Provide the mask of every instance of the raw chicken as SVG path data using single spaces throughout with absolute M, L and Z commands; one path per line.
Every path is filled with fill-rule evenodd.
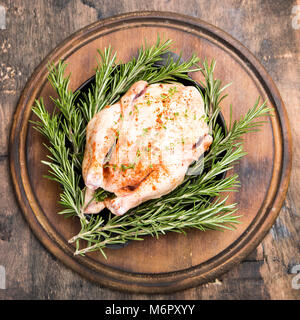
M 208 148 L 212 142 L 212 137 L 208 134 L 209 130 L 205 120 L 204 104 L 201 95 L 195 87 L 182 85 L 177 83 L 167 84 L 160 83 L 149 85 L 144 81 L 137 81 L 129 90 L 116 104 L 108 106 L 95 115 L 87 127 L 87 140 L 82 168 L 84 181 L 87 188 L 84 213 L 97 213 L 106 207 L 114 214 L 122 215 L 129 210 L 148 200 L 158 198 L 172 191 L 182 182 L 191 163 L 199 158 Z M 108 198 L 101 202 L 92 200 L 94 192 L 100 187 L 115 194 L 116 198 Z

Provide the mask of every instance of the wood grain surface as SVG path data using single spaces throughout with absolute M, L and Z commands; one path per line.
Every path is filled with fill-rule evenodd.
M 115 289 L 133 292 L 152 293 L 167 293 L 196 286 L 207 282 L 224 273 L 246 256 L 257 246 L 276 219 L 285 197 L 290 175 L 292 153 L 290 131 L 285 109 L 278 91 L 270 77 L 249 51 L 233 38 L 219 29 L 198 19 L 188 16 L 171 13 L 147 12 L 119 15 L 92 24 L 74 34 L 49 54 L 36 70 L 22 93 L 16 111 L 11 133 L 9 154 L 13 185 L 16 189 L 17 198 L 27 221 L 39 240 L 60 260 L 87 278 Z M 241 222 L 235 231 L 220 231 L 200 232 L 196 230 L 188 230 L 187 235 L 171 233 L 160 237 L 159 241 L 152 237 L 147 237 L 141 242 L 134 241 L 123 250 L 106 250 L 107 260 L 98 252 L 81 257 L 73 257 L 74 248 L 67 240 L 79 232 L 79 224 L 77 219 L 66 219 L 56 213 L 63 209 L 58 207 L 59 195 L 59 185 L 43 178 L 48 170 L 41 162 L 46 159 L 46 150 L 43 145 L 44 139 L 29 125 L 29 120 L 37 121 L 31 110 L 35 100 L 42 97 L 48 110 L 53 110 L 54 105 L 50 98 L 54 93 L 47 79 L 48 72 L 47 67 L 49 60 L 56 64 L 61 58 L 68 64 L 67 73 L 70 73 L 70 88 L 74 91 L 94 73 L 96 63 L 95 52 L 111 45 L 117 53 L 118 59 L 126 62 L 135 54 L 141 43 L 146 37 L 148 43 L 155 43 L 157 34 L 174 40 L 171 50 L 178 53 L 182 50 L 182 58 L 187 59 L 195 50 L 199 56 L 208 60 L 216 59 L 218 64 L 214 75 L 225 83 L 234 82 L 228 90 L 229 98 L 222 103 L 222 113 L 229 124 L 230 104 L 234 104 L 232 115 L 234 121 L 243 117 L 259 96 L 274 109 L 272 118 L 263 118 L 266 122 L 257 133 L 247 134 L 244 138 L 244 147 L 248 155 L 235 166 L 232 171 L 238 174 L 242 185 L 238 192 L 229 195 L 228 203 L 236 202 Z M 130 44 L 121 40 L 130 37 L 136 33 Z M 199 82 L 201 73 L 194 73 L 193 78 Z
M 7 288 L 0 291 L 0 298 L 9 299 L 21 298 L 26 299 L 82 299 L 86 298 L 109 299 L 185 298 L 194 299 L 299 299 L 299 290 L 292 289 L 293 267 L 300 264 L 299 239 L 298 191 L 297 178 L 297 138 L 299 134 L 297 127 L 297 104 L 299 97 L 299 38 L 300 31 L 292 28 L 292 7 L 298 3 L 291 1 L 276 1 L 269 5 L 254 0 L 251 5 L 240 1 L 225 1 L 224 5 L 218 7 L 214 2 L 190 1 L 180 1 L 153 2 L 147 5 L 137 1 L 110 1 L 108 5 L 101 1 L 32 1 L 30 8 L 21 1 L 5 1 L 4 5 L 7 11 L 6 30 L 0 30 L 1 59 L 0 64 L 0 108 L 1 112 L 0 167 L 0 175 L 2 179 L 0 206 L 0 264 L 6 267 L 7 281 Z M 175 11 L 203 19 L 223 29 L 235 37 L 251 50 L 264 65 L 275 81 L 286 105 L 290 119 L 294 141 L 294 164 L 290 186 L 285 203 L 275 224 L 258 248 L 240 264 L 216 281 L 191 289 L 168 295 L 149 295 L 121 293 L 104 288 L 83 278 L 66 267 L 43 247 L 32 233 L 20 212 L 13 191 L 12 184 L 8 171 L 8 138 L 14 111 L 22 90 L 29 77 L 37 66 L 48 53 L 63 40 L 77 30 L 95 21 L 112 15 L 137 10 L 158 10 Z M 271 25 L 266 25 L 264 18 L 267 11 Z

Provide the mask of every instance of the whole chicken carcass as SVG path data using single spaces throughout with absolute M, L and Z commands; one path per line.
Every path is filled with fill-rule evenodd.
M 115 215 L 122 215 L 129 210 L 148 200 L 158 198 L 172 191 L 183 181 L 189 166 L 203 154 L 213 142 L 205 118 L 204 102 L 199 92 L 194 86 L 187 86 L 177 83 L 166 84 L 160 83 L 148 85 L 144 80 L 134 83 L 125 95 L 116 104 L 106 107 L 94 116 L 88 124 L 86 134 L 86 145 L 82 169 L 86 189 L 84 211 L 86 213 L 97 213 L 106 207 Z M 100 202 L 93 200 L 93 194 L 98 187 L 115 194 L 115 198 L 108 198 Z

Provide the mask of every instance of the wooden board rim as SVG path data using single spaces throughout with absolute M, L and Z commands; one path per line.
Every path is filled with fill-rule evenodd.
M 49 54 L 35 71 L 25 87 L 19 100 L 11 131 L 10 142 L 10 165 L 12 178 L 19 204 L 25 217 L 34 233 L 49 251 L 71 268 L 89 279 L 114 289 L 136 292 L 153 293 L 165 293 L 188 288 L 213 279 L 229 269 L 244 258 L 257 246 L 276 219 L 284 200 L 288 185 L 291 169 L 292 146 L 290 129 L 286 111 L 278 90 L 267 72 L 251 53 L 239 42 L 223 31 L 201 20 L 187 16 L 168 12 L 134 12 L 120 15 L 96 22 L 82 29 L 71 36 Z M 166 274 L 151 275 L 133 274 L 114 270 L 103 265 L 100 269 L 84 257 L 74 257 L 70 248 L 55 234 L 46 231 L 42 211 L 28 183 L 29 179 L 26 175 L 25 142 L 27 124 L 22 121 L 26 111 L 29 112 L 27 104 L 30 96 L 33 96 L 36 89 L 38 80 L 46 75 L 45 66 L 49 60 L 54 60 L 58 57 L 65 57 L 75 44 L 88 35 L 116 24 L 129 22 L 143 19 L 147 20 L 156 19 L 194 27 L 210 33 L 217 37 L 239 53 L 252 66 L 276 108 L 280 122 L 283 151 L 282 155 L 281 176 L 276 194 L 273 200 L 273 205 L 255 227 L 250 230 L 245 237 L 226 254 L 218 258 L 214 262 L 208 261 L 199 268 L 195 267 L 188 269 L 183 272 L 178 271 Z

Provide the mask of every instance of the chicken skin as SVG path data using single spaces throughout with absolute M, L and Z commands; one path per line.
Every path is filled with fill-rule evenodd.
M 106 207 L 115 215 L 122 215 L 131 209 L 148 200 L 158 198 L 174 190 L 183 180 L 191 163 L 196 160 L 208 149 L 212 142 L 206 120 L 203 100 L 198 90 L 192 86 L 187 86 L 177 83 L 166 84 L 160 83 L 148 85 L 144 80 L 134 83 L 125 95 L 115 105 L 108 106 L 95 115 L 88 124 L 86 134 L 86 145 L 82 169 L 86 189 L 84 213 L 97 213 Z M 101 202 L 92 200 L 94 192 L 98 187 L 115 194 L 115 198 L 108 198 Z

